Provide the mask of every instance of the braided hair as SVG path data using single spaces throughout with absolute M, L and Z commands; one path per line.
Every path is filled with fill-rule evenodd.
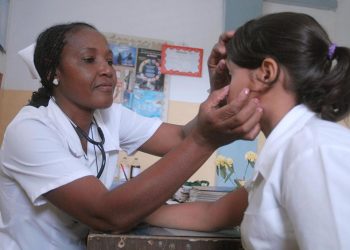
M 55 72 L 60 62 L 60 57 L 63 49 L 66 43 L 66 37 L 67 33 L 72 32 L 77 29 L 86 28 L 96 29 L 95 27 L 89 24 L 81 22 L 72 22 L 74 23 L 61 24 L 55 25 L 48 28 L 41 33 L 38 37 L 36 41 L 36 45 L 34 53 L 34 64 L 37 71 L 40 77 L 40 81 L 42 85 L 38 90 L 33 92 L 28 104 L 35 107 L 46 106 L 48 105 L 49 100 L 53 93 L 54 86 L 53 81 L 55 77 Z
M 287 88 L 295 93 L 299 104 L 303 103 L 310 109 L 316 113 L 323 119 L 333 121 L 337 121 L 342 119 L 349 114 L 350 106 L 350 49 L 346 47 L 336 46 L 331 42 L 326 32 L 315 19 L 308 15 L 300 13 L 284 12 L 270 14 L 248 22 L 237 30 L 234 36 L 227 45 L 228 59 L 241 67 L 251 69 L 255 69 L 259 67 L 265 58 L 269 57 L 275 59 L 277 63 L 287 69 L 291 82 Z

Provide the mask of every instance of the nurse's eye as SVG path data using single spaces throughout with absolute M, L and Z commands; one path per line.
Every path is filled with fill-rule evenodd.
M 93 57 L 86 57 L 82 59 L 85 63 L 93 63 L 95 60 L 95 58 Z

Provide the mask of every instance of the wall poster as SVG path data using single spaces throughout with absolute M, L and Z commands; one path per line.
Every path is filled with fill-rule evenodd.
M 203 49 L 199 48 L 187 47 L 183 46 L 179 46 L 164 44 L 162 48 L 162 63 L 161 72 L 165 74 L 184 75 L 184 76 L 201 77 L 202 75 Z
M 104 33 L 105 36 L 113 53 L 113 64 L 116 70 L 117 80 L 117 86 L 114 95 L 114 102 L 121 103 L 126 107 L 142 115 L 149 117 L 157 117 L 166 122 L 167 114 L 169 89 L 167 76 L 161 73 L 161 55 L 162 45 L 167 42 L 158 40 L 121 35 L 113 33 Z

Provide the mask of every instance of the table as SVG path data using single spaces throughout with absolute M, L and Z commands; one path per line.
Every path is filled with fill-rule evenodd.
M 181 250 L 224 250 L 228 249 L 233 250 L 242 250 L 239 232 L 237 229 L 229 230 L 225 230 L 213 233 L 209 233 L 183 230 L 179 230 L 155 227 L 147 225 L 142 225 L 134 230 L 125 234 L 111 233 L 104 233 L 92 231 L 88 236 L 87 243 L 87 250 L 113 250 L 117 249 L 130 250 L 147 250 L 151 249 L 154 250 L 158 249 Z

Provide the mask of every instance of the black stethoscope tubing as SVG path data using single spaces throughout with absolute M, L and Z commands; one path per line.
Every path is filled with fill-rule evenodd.
M 90 143 L 98 147 L 101 152 L 102 156 L 102 160 L 100 169 L 97 174 L 97 178 L 100 178 L 104 170 L 106 162 L 106 154 L 103 145 L 105 141 L 105 138 L 102 130 L 98 125 L 96 121 L 95 117 L 93 117 L 94 123 L 96 124 L 98 133 L 101 140 L 102 141 L 98 142 L 89 137 L 85 132 L 72 121 L 70 119 L 57 104 L 54 97 L 52 96 L 51 98 L 53 102 L 57 105 L 58 109 L 59 107 L 63 113 L 64 114 L 65 114 L 68 119 L 73 127 L 80 138 L 84 138 Z
M 103 146 L 105 141 L 105 138 L 102 130 L 98 125 L 95 119 L 96 118 L 93 118 L 95 125 L 96 123 L 98 133 L 101 140 L 100 142 L 96 141 L 88 136 L 82 129 L 73 123 L 71 122 L 72 125 L 75 130 L 79 136 L 84 138 L 90 143 L 98 147 L 101 152 L 102 156 L 102 159 L 101 166 L 97 174 L 97 178 L 100 178 L 104 170 L 106 162 L 106 154 Z

